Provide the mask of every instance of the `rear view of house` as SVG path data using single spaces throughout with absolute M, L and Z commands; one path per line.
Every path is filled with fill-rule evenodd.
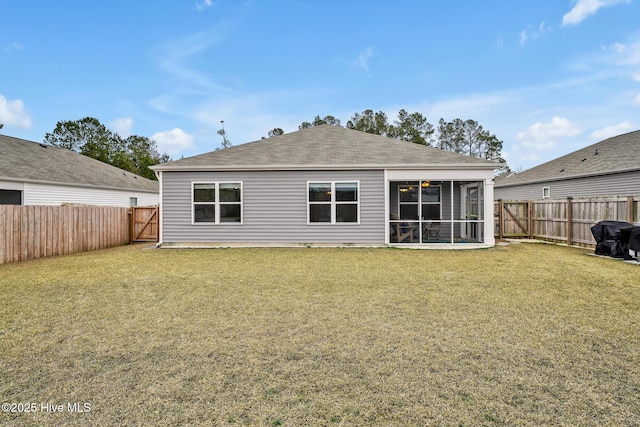
M 291 245 L 354 245 L 371 246 L 398 245 L 414 247 L 493 247 L 493 170 L 499 166 L 496 162 L 474 158 L 408 142 L 329 125 L 323 125 L 155 166 L 160 181 L 161 219 L 160 243 L 164 246 Z

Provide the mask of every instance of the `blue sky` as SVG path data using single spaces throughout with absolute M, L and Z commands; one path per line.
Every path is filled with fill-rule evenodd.
M 614 135 L 640 129 L 640 0 L 585 0 L 491 1 L 454 0 L 446 2 L 409 1 L 213 0 L 147 2 L 118 0 L 45 2 L 29 0 L 2 0 L 2 25 L 0 29 L 0 121 L 3 134 L 40 142 L 60 121 L 92 116 L 123 136 L 134 134 L 155 138 L 160 149 L 175 158 L 203 153 L 219 147 L 221 119 L 230 141 L 235 145 L 259 139 L 277 126 L 289 133 L 316 116 L 334 115 L 345 124 L 354 113 L 368 109 L 385 112 L 392 123 L 400 109 L 422 113 L 435 126 L 439 119 L 474 119 L 504 142 L 503 154 L 512 168 L 526 169 Z

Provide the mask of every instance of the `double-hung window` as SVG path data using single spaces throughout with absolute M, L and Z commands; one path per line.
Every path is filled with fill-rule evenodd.
M 309 223 L 359 223 L 359 182 L 328 182 L 308 182 L 308 217 Z
M 209 183 L 193 183 L 192 193 L 193 207 L 193 223 L 211 223 L 215 224 L 226 223 L 242 223 L 242 182 L 211 182 Z

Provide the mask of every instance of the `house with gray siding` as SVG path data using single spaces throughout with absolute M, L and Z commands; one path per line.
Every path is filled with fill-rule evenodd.
M 499 165 L 495 162 L 474 158 L 408 142 L 330 125 L 323 125 L 154 166 L 160 182 L 160 246 L 373 246 L 400 245 L 410 247 L 489 247 L 494 245 L 493 228 L 493 172 Z
M 7 136 L 0 134 L 0 204 L 25 205 L 51 205 L 74 204 L 114 206 L 127 207 L 132 205 L 145 206 L 157 205 L 159 201 L 159 189 L 158 182 L 137 175 L 72 151 L 67 149 Z
M 521 200 L 551 198 L 614 196 L 625 196 L 640 195 L 640 130 L 609 138 L 566 155 L 519 173 L 506 174 L 496 178 L 494 196 L 498 200 Z

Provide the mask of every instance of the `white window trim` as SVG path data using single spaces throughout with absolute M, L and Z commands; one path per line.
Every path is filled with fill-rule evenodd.
M 225 226 L 230 225 L 242 225 L 244 217 L 244 196 L 243 181 L 191 181 L 191 221 L 192 225 L 221 225 Z M 215 202 L 194 202 L 194 186 L 197 184 L 215 184 Z M 220 184 L 240 184 L 240 202 L 220 202 L 219 192 Z M 240 203 L 240 222 L 220 222 L 220 205 L 229 204 L 237 204 Z M 202 204 L 215 205 L 215 222 L 195 222 L 195 210 L 194 208 L 196 204 Z
M 550 197 L 550 187 L 546 186 L 547 187 L 543 187 L 542 192 L 542 198 L 545 199 L 549 199 Z
M 360 182 L 359 180 L 339 180 L 335 181 L 323 180 L 315 180 L 311 181 L 307 181 L 306 200 L 307 198 L 307 225 L 360 225 L 360 201 L 361 197 Z M 310 184 L 321 184 L 324 183 L 330 183 L 332 196 L 330 202 L 311 202 L 309 199 L 309 188 Z M 336 202 L 335 198 L 336 191 L 334 186 L 337 184 L 342 184 L 345 183 L 355 183 L 357 187 L 357 200 L 355 201 Z M 331 222 L 310 222 L 310 208 L 311 204 L 331 204 Z M 340 204 L 356 204 L 357 212 L 357 222 L 336 222 L 336 206 Z

